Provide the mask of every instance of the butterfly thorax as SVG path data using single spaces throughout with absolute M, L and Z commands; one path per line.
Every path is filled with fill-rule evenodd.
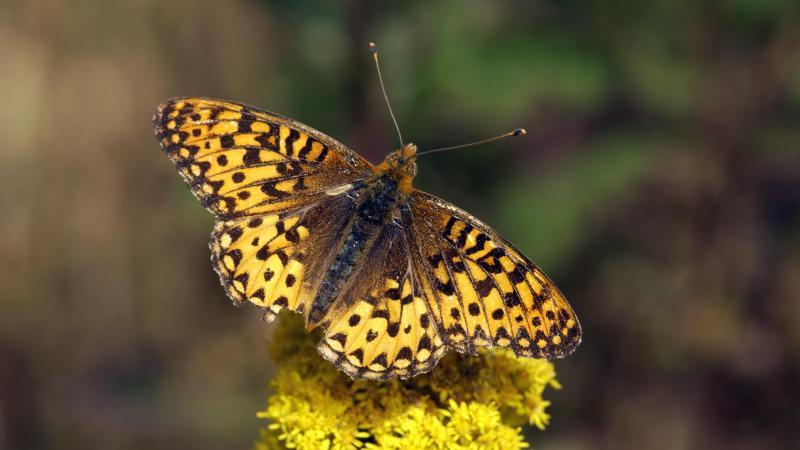
M 384 230 L 396 219 L 398 208 L 413 189 L 411 183 L 416 171 L 415 157 L 417 148 L 412 144 L 408 144 L 389 154 L 383 163 L 375 167 L 374 174 L 362 182 L 353 184 L 348 193 L 348 198 L 353 202 L 354 214 L 340 232 L 334 252 L 330 257 L 330 263 L 317 289 L 307 317 L 307 328 L 312 328 L 323 322 L 332 305 L 345 294 L 359 267 L 369 267 L 370 254 L 375 250 L 374 245 Z

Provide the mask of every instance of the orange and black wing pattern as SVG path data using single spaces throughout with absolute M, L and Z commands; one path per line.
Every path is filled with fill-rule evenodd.
M 331 285 L 327 277 L 336 272 L 342 290 L 330 298 L 319 324 L 325 333 L 318 347 L 321 355 L 352 377 L 363 379 L 407 378 L 431 370 L 448 348 L 468 354 L 485 347 L 507 347 L 520 357 L 559 358 L 572 352 L 581 341 L 581 328 L 570 305 L 545 274 L 491 228 L 455 206 L 420 191 L 408 189 L 395 187 L 377 197 L 381 185 L 378 169 L 334 139 L 286 117 L 231 102 L 196 98 L 177 98 L 160 105 L 154 120 L 158 140 L 195 195 L 217 218 L 210 244 L 212 261 L 229 297 L 237 303 L 250 302 L 264 309 L 266 320 L 272 320 L 284 308 L 309 315 L 317 303 L 315 287 Z M 342 262 L 356 253 L 346 244 L 367 252 L 350 266 Z M 385 208 L 387 221 L 371 215 Z M 367 227 L 368 220 L 377 220 L 378 225 Z
M 464 353 L 472 353 L 481 348 L 494 347 L 509 348 L 520 357 L 555 358 L 570 354 L 581 341 L 581 329 L 573 310 L 547 276 L 493 230 L 467 213 L 433 196 L 414 190 L 405 204 L 400 204 L 398 217 L 382 233 L 373 246 L 369 259 L 371 266 L 360 270 L 353 278 L 355 289 L 343 297 L 348 300 L 330 312 L 325 335 L 318 348 L 322 355 L 354 378 L 383 380 L 395 377 L 408 378 L 431 370 L 449 348 Z
M 210 244 L 213 263 L 230 298 L 237 303 L 248 301 L 266 309 L 266 319 L 271 320 L 283 307 L 302 312 L 305 298 L 301 289 L 308 261 L 330 244 L 331 231 L 350 212 L 341 210 L 347 203 L 340 198 L 348 186 L 372 174 L 372 166 L 357 154 L 333 139 L 309 127 L 279 115 L 236 103 L 200 98 L 175 98 L 160 105 L 154 118 L 156 134 L 162 148 L 173 162 L 194 194 L 217 218 Z
M 177 98 L 167 101 L 158 107 L 154 120 L 156 135 L 163 149 L 176 166 L 195 196 L 218 218 L 223 220 L 289 210 L 324 198 L 328 191 L 368 176 L 374 171 L 369 163 L 347 147 L 324 134 L 291 119 L 244 105 L 223 101 L 199 98 Z
M 411 247 L 404 229 L 409 225 L 404 220 L 399 219 L 387 226 L 376 240 L 370 252 L 368 266 L 361 267 L 353 278 L 352 289 L 345 293 L 342 304 L 333 307 L 329 314 L 325 335 L 317 347 L 321 355 L 353 378 L 383 380 L 396 377 L 407 378 L 430 371 L 446 351 L 440 328 L 430 310 L 430 301 L 414 267 L 413 261 L 415 249 Z
M 497 346 L 511 349 L 518 356 L 538 358 L 558 358 L 570 354 L 581 341 L 581 328 L 574 312 L 561 293 L 545 274 L 492 229 L 464 211 L 434 196 L 418 191 L 413 191 L 409 202 L 412 216 L 410 234 L 417 247 L 415 269 L 434 321 L 445 345 L 458 351 L 470 353 L 480 348 Z

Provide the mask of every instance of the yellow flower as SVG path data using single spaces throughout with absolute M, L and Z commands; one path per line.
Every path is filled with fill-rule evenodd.
M 547 361 L 517 358 L 508 350 L 484 351 L 475 356 L 464 356 L 451 352 L 443 358 L 432 372 L 406 381 L 392 380 L 387 382 L 355 381 L 341 373 L 317 354 L 315 347 L 320 336 L 307 333 L 298 317 L 283 317 L 278 323 L 270 351 L 278 366 L 278 372 L 270 383 L 272 391 L 265 410 L 258 413 L 258 417 L 269 420 L 254 448 L 258 450 L 289 448 L 301 450 L 312 449 L 508 449 L 529 447 L 522 437 L 521 425 L 528 424 L 543 430 L 551 418 L 545 409 L 551 404 L 541 397 L 546 387 L 559 388 L 553 365 Z

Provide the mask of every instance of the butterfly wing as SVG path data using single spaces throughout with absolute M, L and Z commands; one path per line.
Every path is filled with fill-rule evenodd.
M 449 346 L 464 353 L 491 346 L 509 347 L 519 356 L 547 358 L 564 356 L 574 350 L 581 338 L 580 326 L 568 302 L 547 277 L 510 244 L 477 219 L 438 198 L 415 190 L 400 207 L 398 216 L 383 229 L 371 247 L 367 264 L 357 270 L 348 289 L 330 309 L 322 326 L 327 331 L 319 346 L 320 353 L 352 377 L 374 379 L 405 378 L 431 370 Z M 357 207 L 349 193 L 375 171 L 371 165 L 345 146 L 319 132 L 282 116 L 235 103 L 197 98 L 179 98 L 162 104 L 154 118 L 156 133 L 165 152 L 175 164 L 192 191 L 218 219 L 211 239 L 212 261 L 229 296 L 238 304 L 246 300 L 265 308 L 268 321 L 285 307 L 302 313 L 313 296 L 302 287 L 316 285 L 314 278 Z
M 319 275 L 319 263 L 325 261 L 327 253 L 332 251 L 336 238 L 344 227 L 348 217 L 353 214 L 351 200 L 345 195 L 338 195 L 332 198 L 300 208 L 279 213 L 240 218 L 227 221 L 218 221 L 215 225 L 210 244 L 212 262 L 229 297 L 237 304 L 246 300 L 265 309 L 265 320 L 272 321 L 283 307 L 301 313 L 308 311 L 307 306 L 314 296 L 309 287 L 316 286 Z
M 351 202 L 345 197 L 349 187 L 370 175 L 373 170 L 369 163 L 340 143 L 316 130 L 282 116 L 236 103 L 200 98 L 175 98 L 159 106 L 153 120 L 157 137 L 163 149 L 176 166 L 193 193 L 218 219 L 211 237 L 212 261 L 230 298 L 238 304 L 246 300 L 267 309 L 266 318 L 271 320 L 283 306 L 301 312 L 307 296 L 302 292 L 308 265 L 328 246 L 344 218 L 350 214 Z
M 407 378 L 431 370 L 449 347 L 461 352 L 471 353 L 480 348 L 496 346 L 510 348 L 519 356 L 539 358 L 562 357 L 572 352 L 581 340 L 580 326 L 571 307 L 546 275 L 510 244 L 473 216 L 440 199 L 415 190 L 406 204 L 400 205 L 398 217 L 386 228 L 375 242 L 368 259 L 372 265 L 355 274 L 353 285 L 364 287 L 361 291 L 350 292 L 343 296 L 347 301 L 329 313 L 325 335 L 318 348 L 323 356 L 354 378 L 372 379 Z
M 418 191 L 413 191 L 409 202 L 412 216 L 410 233 L 419 250 L 417 268 L 431 312 L 446 344 L 461 352 L 473 352 L 478 348 L 495 346 L 509 348 L 518 356 L 538 358 L 556 358 L 566 356 L 574 350 L 581 340 L 581 328 L 574 312 L 561 293 L 547 276 L 507 241 L 478 219 L 437 197 Z
M 197 98 L 177 98 L 167 101 L 158 107 L 154 120 L 156 134 L 163 149 L 173 162 L 196 197 L 218 218 L 227 220 L 247 215 L 258 215 L 284 211 L 317 201 L 333 189 L 365 178 L 373 172 L 371 164 L 340 143 L 318 131 L 285 117 L 244 105 L 216 100 Z
M 446 350 L 440 332 L 429 309 L 423 286 L 417 276 L 418 272 L 414 266 L 414 249 L 410 244 L 406 231 L 411 217 L 407 209 L 401 216 L 384 228 L 372 246 L 367 257 L 368 265 L 364 265 L 354 275 L 350 290 L 342 295 L 343 302 L 333 306 L 325 321 L 326 334 L 318 346 L 319 353 L 353 378 L 380 380 L 396 377 L 408 378 L 417 374 L 430 371 Z

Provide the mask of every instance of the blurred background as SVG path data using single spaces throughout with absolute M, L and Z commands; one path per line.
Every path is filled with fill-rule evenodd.
M 379 43 L 387 88 L 405 136 L 423 149 L 463 142 L 526 126 L 528 138 L 422 158 L 416 186 L 452 201 L 493 225 L 552 276 L 574 306 L 584 326 L 585 341 L 574 355 L 555 364 L 565 389 L 551 393 L 553 422 L 545 432 L 529 431 L 536 449 L 800 449 L 800 36 L 800 3 L 794 0 L 675 1 L 596 0 L 344 2 L 38 0 L 0 5 L 0 445 L 12 449 L 197 449 L 248 448 L 256 437 L 272 367 L 264 345 L 270 333 L 254 308 L 232 308 L 210 266 L 207 242 L 213 220 L 187 190 L 154 139 L 150 119 L 157 103 L 176 95 L 222 97 L 289 115 L 335 137 L 377 163 L 397 143 L 366 51 L 369 40 Z

